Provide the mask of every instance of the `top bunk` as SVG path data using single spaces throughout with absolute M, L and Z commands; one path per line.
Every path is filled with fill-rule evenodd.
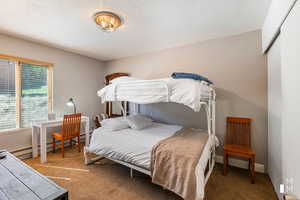
M 123 76 L 115 76 L 110 80 L 106 80 L 108 85 L 97 92 L 99 97 L 101 97 L 102 103 L 106 102 L 119 101 L 126 101 L 138 104 L 147 104 L 163 102 L 173 102 L 183 104 L 191 108 L 196 112 L 200 111 L 201 105 L 215 99 L 215 91 L 211 84 L 205 81 L 202 81 L 190 79 L 180 79 L 168 78 L 149 80 L 145 80 L 122 75 Z

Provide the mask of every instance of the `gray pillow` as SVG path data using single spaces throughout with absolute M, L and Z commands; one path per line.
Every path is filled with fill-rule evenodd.
M 126 116 L 126 120 L 128 124 L 130 127 L 131 128 L 135 130 L 140 130 L 148 127 L 152 125 L 153 124 L 153 120 L 152 119 L 142 115 L 137 114 L 139 115 L 131 115 L 127 117 Z
M 129 126 L 127 122 L 124 117 L 119 117 L 117 118 L 113 118 L 105 119 L 100 122 L 102 127 L 106 128 L 113 131 L 116 131 L 124 129 L 129 128 Z

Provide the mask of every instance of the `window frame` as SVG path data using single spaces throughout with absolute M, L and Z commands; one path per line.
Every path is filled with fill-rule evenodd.
M 41 61 L 30 59 L 19 57 L 2 54 L 0 54 L 0 59 L 4 59 L 15 62 L 15 80 L 16 100 L 16 127 L 13 129 L 19 129 L 28 128 L 26 127 L 21 127 L 21 95 L 22 91 L 21 84 L 21 79 L 22 75 L 21 72 L 22 68 L 21 67 L 21 63 L 23 63 L 42 66 L 48 68 L 47 73 L 48 96 L 48 112 L 53 112 L 53 69 L 54 65 L 53 63 Z M 0 132 L 2 131 L 9 130 L 7 129 L 3 130 L 0 130 Z

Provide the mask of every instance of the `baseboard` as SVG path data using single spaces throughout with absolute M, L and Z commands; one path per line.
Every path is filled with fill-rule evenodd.
M 232 166 L 244 169 L 248 169 L 248 162 L 244 160 L 240 160 L 235 158 L 229 158 L 229 165 Z M 265 167 L 264 165 L 259 163 L 255 163 L 255 171 L 261 173 L 265 173 Z M 223 157 L 224 156 L 218 155 L 216 157 L 216 162 L 219 163 L 223 164 Z
M 10 151 L 10 153 L 11 153 L 20 159 L 23 159 L 32 158 L 32 146 L 27 146 L 29 147 L 23 147 L 25 148 Z M 49 142 L 47 144 L 47 152 L 53 151 L 52 150 L 52 144 L 53 143 Z M 85 140 L 85 135 L 81 135 L 80 142 L 82 144 L 84 144 Z M 67 140 L 65 143 L 65 147 L 67 147 L 69 146 L 69 142 Z M 57 149 L 60 149 L 60 145 L 57 145 Z M 38 151 L 39 153 L 40 149 Z M 40 148 L 41 147 L 37 147 L 39 148 Z
M 26 148 L 16 150 L 11 152 L 13 154 L 21 159 L 30 158 L 32 157 L 32 148 L 31 146 Z M 232 166 L 245 169 L 248 169 L 248 162 L 246 161 L 233 158 L 229 158 L 229 165 Z M 256 172 L 265 173 L 265 167 L 264 165 L 259 163 L 255 163 L 255 170 Z M 221 155 L 217 155 L 216 158 L 216 162 L 219 163 L 223 164 L 223 156 Z M 52 143 L 47 143 L 47 152 L 51 151 L 52 145 Z M 81 143 L 84 143 L 85 139 L 84 135 L 82 135 L 81 138 Z M 69 142 L 65 145 L 68 146 Z

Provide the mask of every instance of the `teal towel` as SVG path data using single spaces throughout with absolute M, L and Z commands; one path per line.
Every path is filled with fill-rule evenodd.
M 173 72 L 175 73 L 172 73 L 171 77 L 175 79 L 190 79 L 204 81 L 209 82 L 207 83 L 212 84 L 214 83 L 207 78 L 203 76 L 197 74 L 191 73 Z

